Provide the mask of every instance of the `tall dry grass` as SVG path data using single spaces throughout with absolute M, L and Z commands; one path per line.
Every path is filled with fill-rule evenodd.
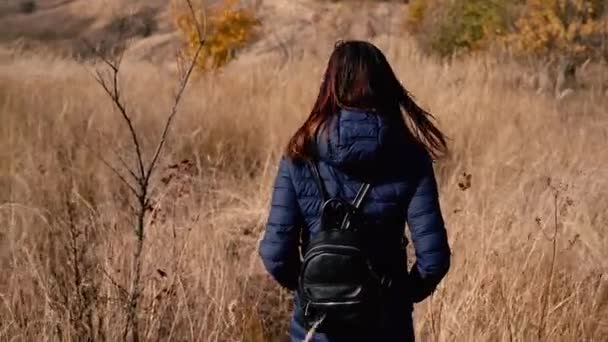
M 379 41 L 402 80 L 422 104 L 433 112 L 451 139 L 452 156 L 437 163 L 442 205 L 453 251 L 453 268 L 433 297 L 415 308 L 416 330 L 422 341 L 604 341 L 608 336 L 608 235 L 605 230 L 608 219 L 608 106 L 601 94 L 589 89 L 557 102 L 520 87 L 513 76 L 523 70 L 508 62 L 477 58 L 445 64 L 425 58 L 408 38 Z M 154 195 L 144 249 L 143 296 L 138 320 L 144 340 L 273 341 L 285 338 L 291 296 L 269 281 L 258 261 L 256 247 L 264 225 L 276 163 L 285 142 L 310 109 L 319 84 L 326 56 L 304 55 L 278 68 L 272 58 L 227 68 L 223 73 L 200 77 L 187 91 L 159 172 L 154 180 Z M 0 270 L 0 339 L 24 341 L 65 340 L 120 340 L 125 325 L 124 286 L 128 284 L 135 241 L 128 191 L 101 162 L 100 156 L 117 163 L 116 153 L 131 159 L 129 136 L 113 107 L 87 70 L 95 66 L 33 56 L 6 57 L 0 67 Z M 138 130 L 144 135 L 144 151 L 150 155 L 171 101 L 174 74 L 166 67 L 126 60 L 122 82 Z

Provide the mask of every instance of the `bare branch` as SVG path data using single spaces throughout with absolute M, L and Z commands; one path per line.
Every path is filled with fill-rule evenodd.
M 177 110 L 183 94 L 189 82 L 193 70 L 197 62 L 199 56 L 205 43 L 205 40 L 200 29 L 200 23 L 199 23 L 193 6 L 190 0 L 186 0 L 197 29 L 197 32 L 199 40 L 199 45 L 185 73 L 181 79 L 170 113 L 164 126 L 162 134 L 152 159 L 147 169 L 144 180 L 144 184 L 148 184 L 158 158 L 166 142 L 166 140 L 171 124 L 177 112 Z
M 96 70 L 94 76 L 96 80 L 107 94 L 113 99 L 113 93 L 108 86 L 105 78 L 101 70 Z
M 139 178 L 136 174 L 128 164 L 121 156 L 121 155 L 118 150 L 112 147 L 109 147 L 123 167 L 123 168 L 127 170 L 134 181 L 139 182 Z M 102 132 L 97 132 L 107 141 L 111 141 L 112 139 Z
M 104 274 L 110 281 L 119 291 L 120 294 L 123 299 L 128 297 L 128 291 L 121 285 L 106 271 L 104 267 L 100 267 L 101 270 Z
M 119 173 L 114 167 L 103 158 L 100 156 L 98 156 L 101 161 L 120 179 L 131 191 L 135 196 L 139 198 L 140 196 L 139 192 Z
M 116 65 L 119 66 L 121 65 L 125 54 L 126 48 L 126 46 L 122 45 L 124 46 L 120 46 L 118 54 L 116 58 Z M 124 34 L 122 31 L 119 37 L 119 44 L 121 44 L 122 43 L 123 35 Z M 115 71 L 118 72 L 118 70 Z
M 201 26 L 196 15 L 196 13 L 191 1 L 192 0 L 186 0 L 186 2 L 189 8 L 191 16 L 195 23 L 197 31 L 197 33 L 199 41 L 199 46 L 205 45 L 204 44 L 205 37 L 204 35 L 205 33 L 206 35 L 206 15 L 203 16 L 204 24 L 204 34 L 201 31 L 200 26 Z
M 108 81 L 107 79 L 100 70 L 96 70 L 96 80 L 110 97 L 115 106 L 119 111 L 122 117 L 127 124 L 135 149 L 138 167 L 139 175 L 137 179 L 141 186 L 145 178 L 144 164 L 143 155 L 140 143 L 132 121 L 128 113 L 125 105 L 121 98 L 118 77 L 120 71 L 120 67 L 124 53 L 124 48 L 122 48 L 118 58 L 117 62 L 113 62 L 101 53 L 95 49 L 93 51 L 103 63 L 104 62 L 111 71 L 111 81 Z M 107 84 L 111 82 L 111 85 Z
M 112 151 L 121 164 L 129 173 L 133 179 L 134 180 L 139 184 L 141 183 L 141 179 L 142 177 L 136 174 L 136 173 L 121 156 L 119 152 L 116 149 L 112 148 Z M 107 89 L 104 83 L 98 81 L 102 86 L 105 89 Z M 111 92 L 108 90 L 105 91 L 111 96 Z M 109 141 L 111 139 L 105 139 Z
M 171 112 L 166 122 L 162 133 L 161 138 L 158 144 L 152 160 L 147 170 L 147 173 L 145 177 L 145 183 L 148 183 L 162 149 L 163 148 L 172 122 L 177 112 L 177 110 L 183 94 L 190 79 L 193 70 L 199 55 L 202 49 L 203 45 L 201 44 L 198 48 L 186 73 L 182 80 L 175 97 Z
M 114 63 L 107 58 L 106 56 L 99 52 L 95 50 L 97 54 L 101 61 L 105 63 L 114 73 L 118 73 L 120 64 L 118 63 Z
M 123 167 L 128 171 L 132 178 L 136 181 L 138 181 L 139 178 L 138 177 L 135 173 L 128 165 L 124 159 L 118 154 L 118 152 L 113 149 L 113 151 L 117 158 L 120 162 Z
M 133 194 L 139 198 L 140 194 L 139 193 L 125 178 L 121 173 L 106 160 L 99 154 L 95 152 L 95 150 L 87 143 L 85 143 L 85 147 L 86 147 L 91 150 L 96 157 L 107 167 L 126 185 Z
M 145 175 L 144 166 L 143 156 L 138 137 L 131 119 L 128 115 L 125 107 L 123 103 L 117 98 L 113 101 L 119 110 L 123 118 L 126 122 L 128 126 L 131 137 L 136 150 L 136 157 L 140 175 L 139 180 L 143 185 L 143 180 Z

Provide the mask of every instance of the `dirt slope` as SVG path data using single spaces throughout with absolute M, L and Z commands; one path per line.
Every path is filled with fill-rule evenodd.
M 172 58 L 179 44 L 179 36 L 174 32 L 169 13 L 169 1 L 158 0 L 144 1 L 112 0 L 41 0 L 35 1 L 11 0 L 7 3 L 0 5 L 0 45 L 10 45 L 27 49 L 42 47 L 64 54 L 86 56 L 88 50 L 84 42 L 99 44 L 112 39 L 125 22 L 125 18 L 130 18 L 125 38 L 130 39 L 130 54 L 136 58 L 162 61 Z M 397 30 L 405 9 L 404 5 L 396 3 L 364 4 L 344 4 L 315 0 L 267 0 L 255 2 L 263 24 L 263 33 L 257 42 L 239 55 L 245 60 L 270 54 L 288 58 L 307 52 L 315 54 L 325 50 L 337 39 L 352 38 L 369 38 L 379 35 L 393 34 Z M 35 3 L 34 7 L 28 7 L 28 3 Z

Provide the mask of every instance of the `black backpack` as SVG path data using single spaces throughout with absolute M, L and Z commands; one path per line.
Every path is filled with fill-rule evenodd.
M 299 278 L 298 292 L 300 308 L 303 312 L 304 320 L 307 329 L 315 328 L 317 332 L 331 333 L 333 331 L 353 331 L 353 329 L 373 326 L 380 316 L 380 308 L 382 289 L 387 286 L 386 279 L 377 275 L 372 268 L 364 238 L 365 220 L 359 209 L 370 188 L 370 184 L 363 183 L 352 204 L 339 197 L 330 198 L 325 188 L 316 163 L 310 162 L 311 170 L 318 188 L 323 197 L 324 202 L 320 213 L 321 229 L 307 244 L 303 252 L 303 260 Z

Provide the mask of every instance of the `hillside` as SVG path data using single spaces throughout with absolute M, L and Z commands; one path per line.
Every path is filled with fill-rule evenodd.
M 90 56 L 86 42 L 93 45 L 108 41 L 116 42 L 118 30 L 123 20 L 127 20 L 127 32 L 121 38 L 129 40 L 129 54 L 135 58 L 156 61 L 171 61 L 180 45 L 180 38 L 172 22 L 168 1 L 84 0 L 38 0 L 32 13 L 24 13 L 23 2 L 14 0 L 0 8 L 0 27 L 6 28 L 0 35 L 0 44 L 15 46 L 26 50 L 36 48 L 64 55 Z M 388 3 L 353 5 L 311 0 L 266 0 L 256 3 L 257 12 L 264 25 L 260 39 L 239 56 L 244 59 L 272 54 L 285 57 L 309 52 L 317 53 L 334 40 L 348 38 L 359 38 L 397 34 L 405 5 Z M 206 1 L 207 6 L 214 6 L 214 1 Z

